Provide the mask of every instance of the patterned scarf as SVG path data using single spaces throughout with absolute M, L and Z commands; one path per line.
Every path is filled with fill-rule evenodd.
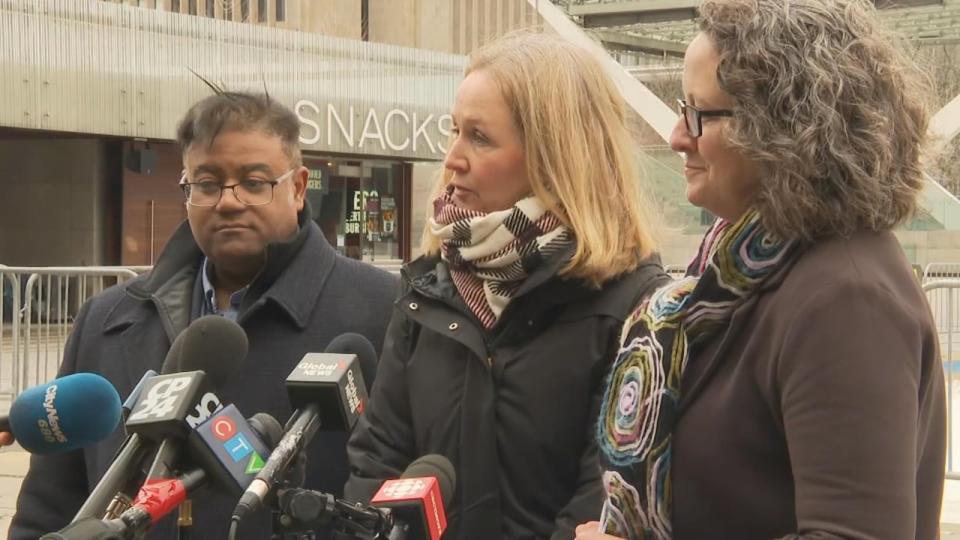
M 776 270 L 789 263 L 797 251 L 795 243 L 779 241 L 763 229 L 757 211 L 751 210 L 735 223 L 717 220 L 703 239 L 698 254 L 687 269 L 687 275 L 660 288 L 638 306 L 625 323 L 618 355 L 613 364 L 603 399 L 597 434 L 605 471 L 603 479 L 607 495 L 601 518 L 602 532 L 631 540 L 668 539 L 672 537 L 671 512 L 671 439 L 680 396 L 680 381 L 686 364 L 715 333 L 727 325 L 734 310 L 746 296 Z
M 441 240 L 441 257 L 448 263 L 455 286 L 467 305 L 486 329 L 492 328 L 519 287 L 533 269 L 572 243 L 572 235 L 554 214 L 550 213 L 536 197 L 523 198 L 510 209 L 487 213 L 462 209 L 454 203 L 449 189 L 434 201 L 434 215 L 428 222 L 431 232 Z

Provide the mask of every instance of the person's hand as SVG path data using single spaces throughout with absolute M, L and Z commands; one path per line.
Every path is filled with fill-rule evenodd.
M 0 431 L 0 446 L 8 446 L 14 443 L 14 438 L 11 432 Z
M 595 521 L 591 521 L 577 526 L 575 531 L 576 535 L 575 540 L 624 540 L 624 539 L 601 533 L 599 529 L 599 522 Z

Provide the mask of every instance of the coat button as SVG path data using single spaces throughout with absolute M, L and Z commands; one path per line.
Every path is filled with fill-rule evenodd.
M 411 302 L 408 307 L 409 307 L 409 309 L 414 311 L 418 310 L 419 307 L 417 303 L 413 302 Z
M 449 330 L 454 331 L 456 331 L 459 327 L 458 323 L 454 322 L 448 326 Z

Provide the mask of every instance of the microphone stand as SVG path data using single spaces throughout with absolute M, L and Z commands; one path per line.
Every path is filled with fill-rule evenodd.
M 312 530 L 335 523 L 336 527 L 332 536 L 337 540 L 406 540 L 408 528 L 405 524 L 397 522 L 389 510 L 342 501 L 329 494 L 301 488 L 293 488 L 279 491 L 277 500 L 279 509 L 275 514 L 273 539 L 291 540 L 291 535 L 299 540 L 304 532 L 309 532 L 308 538 L 314 538 Z
M 179 540 L 190 540 L 192 535 L 193 518 L 192 513 L 192 500 L 188 498 L 181 502 L 178 509 L 178 518 L 177 523 L 178 527 L 177 531 Z

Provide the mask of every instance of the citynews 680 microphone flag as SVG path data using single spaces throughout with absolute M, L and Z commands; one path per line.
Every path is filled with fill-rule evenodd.
M 11 431 L 18 443 L 28 452 L 38 454 L 62 453 L 94 443 L 112 434 L 120 421 L 121 407 L 119 395 L 110 382 L 99 375 L 91 373 L 75 373 L 23 391 L 12 403 L 9 415 L 0 416 L 0 431 Z

